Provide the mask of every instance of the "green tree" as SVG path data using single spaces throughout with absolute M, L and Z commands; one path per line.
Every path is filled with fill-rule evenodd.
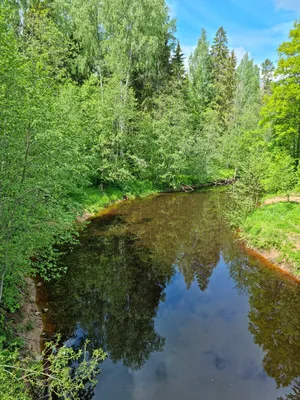
M 262 90 L 262 94 L 265 95 L 270 95 L 272 90 L 272 84 L 274 77 L 275 67 L 273 63 L 273 62 L 268 59 L 266 59 L 261 65 L 261 72 Z
M 250 108 L 252 113 L 254 111 L 254 107 L 259 104 L 260 98 L 260 75 L 258 66 L 254 64 L 253 60 L 250 60 L 248 53 L 246 53 L 240 63 L 237 69 L 237 83 L 235 105 L 235 112 L 238 114 L 245 112 L 245 110 Z M 256 115 L 257 121 L 259 116 L 256 110 Z M 258 126 L 256 122 L 255 127 Z
M 270 193 L 283 193 L 287 196 L 288 200 L 292 190 L 295 186 L 297 181 L 297 177 L 294 165 L 294 161 L 290 155 L 285 152 L 281 151 L 272 151 L 272 158 L 270 158 L 265 174 L 265 179 L 264 177 L 263 183 L 265 190 Z
M 193 110 L 197 116 L 197 123 L 200 124 L 203 117 L 203 114 L 207 109 L 211 103 L 214 94 L 212 80 L 212 60 L 210 56 L 210 45 L 207 39 L 206 31 L 203 28 L 202 33 L 195 50 L 190 57 L 189 62 L 189 77 L 191 96 L 191 103 L 193 106 Z
M 235 75 L 235 68 L 236 60 L 233 51 L 231 54 L 228 47 L 228 42 L 227 35 L 224 29 L 221 27 L 217 32 L 212 44 L 210 54 L 211 52 L 212 64 L 212 76 L 214 87 L 214 99 L 213 106 L 217 111 L 219 115 L 219 121 L 224 131 L 228 124 L 229 116 L 232 110 L 236 82 Z
M 246 53 L 238 67 L 236 73 L 236 79 L 237 83 L 234 101 L 234 106 L 232 113 L 228 134 L 222 138 L 223 154 L 223 159 L 227 166 L 234 169 L 235 174 L 239 173 L 239 166 L 248 156 L 249 150 L 249 146 L 252 147 L 254 139 L 257 135 L 255 131 L 258 127 L 261 106 L 260 101 L 260 78 L 259 69 L 249 57 Z M 252 132 L 252 141 L 250 138 L 250 132 Z
M 184 55 L 181 49 L 180 43 L 178 41 L 176 48 L 176 49 L 171 61 L 171 74 L 176 83 L 179 87 L 182 87 L 185 80 L 186 74 L 184 63 Z
M 59 345 L 59 337 L 56 342 L 52 342 L 47 343 L 43 352 L 43 359 L 34 361 L 29 357 L 25 358 L 21 358 L 18 351 L 0 351 L 0 383 L 1 395 L 3 400 L 29 400 L 33 398 L 43 398 L 52 399 L 58 397 L 62 399 L 78 399 L 83 398 L 79 395 L 84 389 L 87 383 L 92 389 L 96 383 L 95 377 L 100 373 L 99 363 L 104 361 L 107 355 L 100 349 L 95 349 L 90 354 L 87 350 L 87 341 L 79 351 Z
M 263 110 L 263 122 L 271 127 L 272 134 L 272 141 L 275 145 L 285 148 L 294 159 L 297 166 L 299 162 L 300 152 L 300 94 L 299 83 L 300 59 L 300 46 L 299 42 L 300 26 L 300 22 L 295 22 L 294 27 L 291 31 L 289 36 L 289 40 L 280 45 L 278 52 L 280 57 L 275 74 L 276 79 L 273 85 L 273 89 L 272 93 L 269 97 Z
M 32 260 L 42 254 L 47 254 L 48 265 L 58 252 L 52 249 L 52 243 L 72 240 L 75 229 L 73 222 L 80 206 L 69 198 L 69 194 L 86 184 L 88 180 L 88 168 L 81 150 L 84 145 L 84 139 L 78 127 L 74 138 L 74 127 L 73 114 L 68 114 L 72 94 L 75 103 L 74 91 L 68 89 L 68 85 L 60 86 L 64 74 L 57 76 L 57 71 L 61 66 L 61 61 L 64 56 L 64 47 L 61 47 L 61 34 L 47 17 L 34 15 L 27 19 L 27 27 L 32 25 L 35 35 L 23 35 L 25 43 L 19 41 L 11 27 L 5 9 L 1 6 L 0 10 L 1 48 L 1 59 L 0 63 L 1 75 L 0 103 L 3 110 L 0 119 L 1 132 L 0 137 L 0 160 L 1 164 L 0 175 L 1 188 L 0 211 L 1 224 L 0 232 L 1 242 L 0 251 L 1 263 L 0 300 L 13 310 L 15 306 L 12 294 L 18 294 L 17 286 L 24 276 L 32 273 Z M 57 272 L 53 267 L 53 274 Z

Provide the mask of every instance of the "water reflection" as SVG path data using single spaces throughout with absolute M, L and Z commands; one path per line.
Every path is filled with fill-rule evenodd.
M 254 400 L 295 399 L 299 392 L 296 380 L 300 375 L 300 313 L 300 287 L 286 280 L 279 274 L 266 268 L 248 257 L 236 244 L 224 221 L 224 208 L 228 199 L 225 194 L 217 192 L 165 195 L 139 201 L 122 203 L 104 217 L 94 220 L 82 236 L 79 244 L 60 261 L 68 267 L 68 275 L 50 287 L 51 300 L 49 320 L 53 320 L 70 344 L 80 345 L 84 337 L 89 337 L 93 346 L 105 347 L 111 358 L 104 363 L 95 398 L 151 400 L 187 398 L 191 399 Z
M 67 263 L 69 270 L 68 274 L 51 288 L 52 306 L 49 318 L 53 318 L 63 335 L 69 337 L 75 332 L 76 339 L 72 343 L 80 344 L 81 339 L 88 337 L 94 347 L 100 346 L 109 351 L 110 357 L 115 362 L 122 360 L 125 365 L 133 369 L 140 369 L 152 352 L 163 350 L 164 338 L 156 333 L 154 327 L 154 321 L 159 303 L 164 300 L 163 291 L 172 273 L 172 269 L 150 260 L 149 252 L 135 245 L 135 238 L 130 235 L 124 236 L 92 236 L 86 235 L 80 244 L 62 262 Z
M 260 266 L 257 262 L 250 263 L 248 258 L 241 255 L 237 258 L 233 259 L 230 263 L 230 273 L 233 277 L 240 291 L 247 291 L 249 298 L 250 310 L 248 315 L 249 321 L 249 330 L 254 337 L 255 343 L 262 347 L 265 353 L 263 364 L 265 370 L 269 376 L 274 378 L 278 386 L 288 386 L 295 378 L 299 377 L 300 371 L 300 313 L 296 310 L 300 310 L 300 299 L 299 286 L 283 279 L 280 275 Z
M 226 196 L 224 192 L 221 198 L 219 192 L 213 192 L 206 193 L 196 193 L 189 195 L 183 194 L 158 196 L 150 201 L 143 201 L 139 203 L 132 209 L 128 210 L 125 204 L 120 211 L 125 219 L 128 231 L 135 234 L 144 248 L 150 249 L 154 258 L 160 260 L 167 265 L 176 264 L 184 276 L 188 289 L 196 277 L 200 289 L 204 291 L 208 286 L 210 277 L 220 258 L 221 246 L 228 234 L 228 230 L 225 224 L 223 211 L 226 203 Z
M 300 398 L 300 381 L 296 381 L 292 388 L 292 392 L 285 397 L 286 398 L 281 397 L 276 400 L 299 400 Z

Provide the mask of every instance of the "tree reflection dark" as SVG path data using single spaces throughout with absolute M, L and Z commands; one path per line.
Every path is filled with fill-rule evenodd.
M 139 203 L 125 218 L 129 231 L 135 234 L 143 246 L 150 249 L 155 258 L 167 265 L 177 265 L 184 276 L 188 289 L 196 277 L 199 286 L 202 291 L 206 289 L 209 283 L 210 276 L 220 260 L 221 246 L 228 231 L 224 223 L 224 216 L 223 212 L 226 201 L 226 194 L 222 192 L 222 199 L 218 191 L 206 193 L 167 195 L 163 195 L 155 198 L 150 202 Z M 140 223 L 146 219 L 147 223 Z
M 88 337 L 94 347 L 100 346 L 109 352 L 111 360 L 120 361 L 132 369 L 139 369 L 154 351 L 161 351 L 165 340 L 155 332 L 154 321 L 159 303 L 164 299 L 163 291 L 172 273 L 172 268 L 166 268 L 150 259 L 149 251 L 135 245 L 135 239 L 132 235 L 120 236 L 95 236 L 83 235 L 81 243 L 61 261 L 70 268 L 68 274 L 51 287 L 51 313 L 64 337 L 71 337 L 79 322 L 81 335 Z
M 278 400 L 299 400 L 300 398 L 300 381 L 296 381 L 293 386 L 292 388 L 292 392 L 289 394 L 284 398 L 282 397 L 278 398 Z
M 262 347 L 265 353 L 263 362 L 264 368 L 268 375 L 276 380 L 277 385 L 285 387 L 291 384 L 293 380 L 299 377 L 300 373 L 300 314 L 298 311 L 300 308 L 300 295 L 299 286 L 293 282 L 282 278 L 282 275 L 259 265 L 255 260 L 250 261 L 243 252 L 238 252 L 238 256 L 230 262 L 230 272 L 236 283 L 239 290 L 248 292 L 249 296 L 250 311 L 248 315 L 249 319 L 249 331 L 253 334 L 255 343 Z

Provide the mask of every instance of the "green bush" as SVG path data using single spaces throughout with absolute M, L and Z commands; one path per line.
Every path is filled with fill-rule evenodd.
M 87 350 L 87 341 L 81 350 L 76 351 L 69 347 L 59 345 L 60 340 L 59 336 L 56 341 L 47 343 L 44 351 L 40 360 L 34 360 L 28 357 L 26 358 L 20 356 L 18 350 L 11 351 L 12 349 L 0 351 L 0 386 L 1 400 L 29 400 L 33 398 L 43 398 L 51 400 L 55 398 L 80 400 L 80 394 L 85 388 L 87 384 L 92 388 L 96 383 L 96 376 L 100 373 L 99 364 L 106 358 L 106 354 L 100 349 L 93 350 L 91 356 Z

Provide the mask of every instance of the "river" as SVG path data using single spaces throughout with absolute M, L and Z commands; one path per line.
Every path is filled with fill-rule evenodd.
M 269 400 L 285 399 L 290 394 L 289 399 L 300 399 L 300 286 L 276 270 L 268 268 L 260 261 L 253 258 L 237 243 L 225 220 L 227 197 L 223 191 L 216 190 L 199 193 L 164 194 L 140 200 L 127 201 L 113 207 L 103 217 L 95 218 L 81 235 L 79 244 L 70 248 L 60 263 L 68 268 L 66 275 L 49 286 L 48 323 L 63 335 L 68 345 L 79 346 L 85 338 L 90 338 L 92 347 L 102 346 L 110 356 L 101 366 L 99 382 L 90 398 L 101 400 Z

